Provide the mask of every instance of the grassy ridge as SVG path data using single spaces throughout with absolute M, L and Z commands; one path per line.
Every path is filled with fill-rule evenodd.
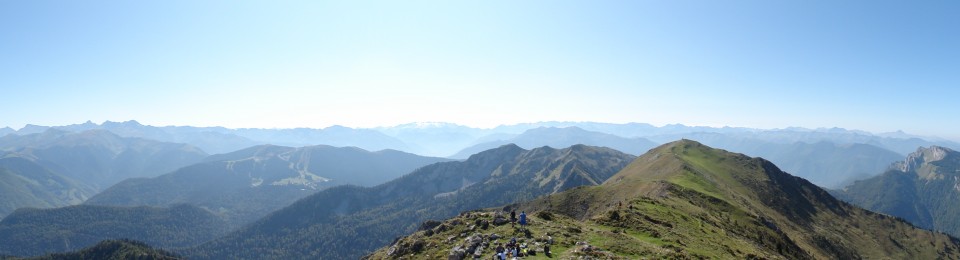
M 600 186 L 579 188 L 503 208 L 525 210 L 533 216 L 529 236 L 523 232 L 524 242 L 536 243 L 541 236 L 552 235 L 558 244 L 553 249 L 555 256 L 566 257 L 590 256 L 604 258 L 704 258 L 737 259 L 763 258 L 772 259 L 954 259 L 960 256 L 960 241 L 946 235 L 918 229 L 899 219 L 867 211 L 836 200 L 820 188 L 806 181 L 783 172 L 767 161 L 711 148 L 695 142 L 684 140 L 661 146 L 640 157 Z M 448 227 L 442 230 L 421 230 L 371 254 L 371 258 L 396 258 L 400 256 L 425 259 L 456 253 L 456 248 L 473 247 L 470 237 L 480 237 L 487 244 L 498 242 L 490 239 L 492 233 L 515 235 L 519 232 L 508 225 L 479 229 L 470 225 L 496 218 L 497 211 L 487 210 L 460 215 L 441 224 Z M 485 258 L 492 254 L 488 247 L 480 252 Z

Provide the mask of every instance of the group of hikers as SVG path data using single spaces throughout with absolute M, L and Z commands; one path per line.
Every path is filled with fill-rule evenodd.
M 515 236 L 505 245 L 502 243 L 497 243 L 495 250 L 496 253 L 493 258 L 497 260 L 514 259 L 521 257 L 528 256 L 536 254 L 536 250 L 532 248 L 528 247 L 526 243 L 518 244 Z M 518 218 L 515 210 L 511 210 L 510 215 L 510 219 L 511 227 L 514 227 L 519 222 L 521 229 L 525 229 L 527 222 L 527 217 L 525 211 L 521 211 Z M 549 244 L 545 248 L 545 253 L 549 254 Z
M 502 260 L 510 258 L 521 257 L 530 255 L 535 254 L 535 250 L 528 248 L 526 243 L 521 244 L 517 244 L 516 238 L 512 238 L 511 241 L 504 246 L 503 243 L 498 243 L 495 250 L 497 259 Z

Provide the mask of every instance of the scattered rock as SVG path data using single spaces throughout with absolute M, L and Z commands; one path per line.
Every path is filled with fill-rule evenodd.
M 434 231 L 437 233 L 443 232 L 449 230 L 450 227 L 445 224 L 441 224 L 434 228 Z
M 482 257 L 483 255 L 483 251 L 484 247 L 482 246 L 478 246 L 474 251 L 473 255 L 475 259 L 478 259 Z
M 429 220 L 422 222 L 418 229 L 418 231 L 421 231 L 431 229 L 438 226 L 442 224 L 442 222 L 433 220 Z
M 506 218 L 497 216 L 493 221 L 493 224 L 497 226 L 500 226 L 509 223 L 509 222 Z
M 422 251 L 426 246 L 426 242 L 420 239 L 415 239 L 417 240 L 411 241 L 401 240 L 400 242 L 390 248 L 387 255 L 397 256 L 401 256 L 418 253 Z
M 469 237 L 464 241 L 468 252 L 475 252 L 477 248 L 481 247 L 482 241 L 483 243 L 483 238 L 478 235 L 474 235 Z
M 448 260 L 463 260 L 466 256 L 466 251 L 463 247 L 457 246 L 452 249 L 448 255 Z

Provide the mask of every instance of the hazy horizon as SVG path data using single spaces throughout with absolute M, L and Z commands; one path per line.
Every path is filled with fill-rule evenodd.
M 895 133 L 903 133 L 909 135 L 936 138 L 947 139 L 951 141 L 958 141 L 953 139 L 937 136 L 921 135 L 900 130 L 885 132 L 876 132 L 859 129 L 836 127 L 816 127 L 816 128 L 797 126 L 792 126 L 777 128 L 760 128 L 736 126 L 730 126 L 726 125 L 722 126 L 694 125 L 679 123 L 673 123 L 657 125 L 644 122 L 608 122 L 586 121 L 547 121 L 525 122 L 510 124 L 498 124 L 491 127 L 473 126 L 451 122 L 411 122 L 392 125 L 365 127 L 361 127 L 336 124 L 320 127 L 230 127 L 215 125 L 157 125 L 147 123 L 134 119 L 113 121 L 114 120 L 107 120 L 100 122 L 96 122 L 89 120 L 82 122 L 53 125 L 28 124 L 20 127 L 4 126 L 0 126 L 0 128 L 8 127 L 14 130 L 20 130 L 24 128 L 28 125 L 32 125 L 44 127 L 56 127 L 92 123 L 98 125 L 102 125 L 108 122 L 117 123 L 123 123 L 133 121 L 145 126 L 160 127 L 223 127 L 229 129 L 321 129 L 332 127 L 344 127 L 356 129 L 371 129 L 399 127 L 409 125 L 422 125 L 425 127 L 438 124 L 449 124 L 477 129 L 484 129 L 489 130 L 497 127 L 527 124 L 556 123 L 591 123 L 623 125 L 630 124 L 645 124 L 660 128 L 671 126 L 699 127 L 722 128 L 742 128 L 765 131 L 784 130 L 798 128 L 813 131 L 823 131 L 838 128 L 849 131 L 853 131 L 866 132 L 875 135 L 879 135 Z
M 960 140 L 960 121 L 952 120 L 960 111 L 953 101 L 960 93 L 960 20 L 960 2 L 830 1 L 776 2 L 645 1 L 617 2 L 536 1 L 434 2 L 222 2 L 218 1 L 94 2 L 11 1 L 0 4 L 0 84 L 5 92 L 0 103 L 0 126 L 59 125 L 135 119 L 146 125 L 224 126 L 230 128 L 320 128 L 336 125 L 365 129 L 414 122 L 449 122 L 483 129 L 502 124 L 546 121 L 639 122 L 655 125 L 724 126 L 768 129 L 794 127 L 855 129 L 875 133 L 902 131 L 916 135 Z

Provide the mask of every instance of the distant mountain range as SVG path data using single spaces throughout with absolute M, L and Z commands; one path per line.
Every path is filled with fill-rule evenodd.
M 70 132 L 47 128 L 44 132 L 25 135 L 7 135 L 0 138 L 0 151 L 5 153 L 4 157 L 18 157 L 33 161 L 51 171 L 82 182 L 99 190 L 128 178 L 139 177 L 153 177 L 202 160 L 207 154 L 193 146 L 183 144 L 162 142 L 139 138 L 121 137 L 111 132 L 102 130 L 92 130 L 80 132 Z
M 89 199 L 85 204 L 94 205 L 133 206 L 166 206 L 185 203 L 200 206 L 222 215 L 233 226 L 238 226 L 260 218 L 301 198 L 323 189 L 343 184 L 370 186 L 391 180 L 425 165 L 449 160 L 441 158 L 427 157 L 390 150 L 370 152 L 357 148 L 340 148 L 329 146 L 315 146 L 296 148 L 267 145 L 261 145 L 231 153 L 210 156 L 201 163 L 185 167 L 167 174 L 153 178 L 132 178 L 117 184 Z
M 447 156 L 479 143 L 500 140 L 518 135 L 528 130 L 539 128 L 558 128 L 577 127 L 587 131 L 603 133 L 628 138 L 645 138 L 659 144 L 683 138 L 698 140 L 695 135 L 706 133 L 720 134 L 738 138 L 753 139 L 775 143 L 815 143 L 825 141 L 841 144 L 863 143 L 873 145 L 905 155 L 922 146 L 938 145 L 960 150 L 960 144 L 940 138 L 918 136 L 900 132 L 874 134 L 862 131 L 837 128 L 826 128 L 810 129 L 795 127 L 780 129 L 762 129 L 735 127 L 709 127 L 674 124 L 658 127 L 643 123 L 628 123 L 622 124 L 587 122 L 544 122 L 504 125 L 493 128 L 476 128 L 447 123 L 414 123 L 395 126 L 364 129 L 333 126 L 321 129 L 304 128 L 288 129 L 232 129 L 220 127 L 165 126 L 161 127 L 147 126 L 133 120 L 124 122 L 105 122 L 99 125 L 92 122 L 63 126 L 46 126 L 28 125 L 16 131 L 9 128 L 0 128 L 0 136 L 11 133 L 22 135 L 42 132 L 51 128 L 73 132 L 97 129 L 107 130 L 125 137 L 137 137 L 167 142 L 187 143 L 201 148 L 211 154 L 231 152 L 259 144 L 269 144 L 298 147 L 323 144 L 334 146 L 353 146 L 372 151 L 391 149 L 431 156 Z
M 835 199 L 824 190 L 807 181 L 784 172 L 768 161 L 712 148 L 693 141 L 683 140 L 658 147 L 641 156 L 599 186 L 584 186 L 517 204 L 508 204 L 492 209 L 465 212 L 447 221 L 423 223 L 415 233 L 399 239 L 367 256 L 371 259 L 470 258 L 491 258 L 498 243 L 505 244 L 512 239 L 543 256 L 561 259 L 920 259 L 955 259 L 960 257 L 960 240 L 943 234 L 918 229 L 899 219 L 861 209 Z M 530 226 L 524 230 L 506 224 L 506 211 L 526 212 Z M 551 255 L 546 255 L 543 248 L 551 246 Z
M 7 215 L 15 209 L 24 207 L 47 208 L 79 204 L 91 197 L 98 191 L 127 178 L 144 177 L 153 177 L 199 161 L 207 155 L 193 146 L 182 144 L 160 142 L 138 138 L 124 138 L 103 130 L 93 130 L 76 133 L 47 128 L 44 132 L 24 135 L 7 135 L 0 138 L 0 199 L 0 217 Z
M 76 250 L 106 239 L 132 238 L 165 248 L 193 246 L 222 235 L 229 231 L 262 217 L 303 197 L 332 186 L 348 184 L 370 186 L 394 179 L 429 164 L 451 160 L 441 158 L 427 157 L 391 150 L 372 152 L 352 147 L 315 146 L 298 148 L 262 145 L 230 153 L 209 156 L 200 162 L 154 178 L 131 178 L 109 188 L 86 201 L 84 205 L 40 210 L 21 207 L 51 207 L 79 203 L 82 198 L 56 205 L 20 205 L 10 208 L 22 208 L 0 222 L 0 241 L 9 247 L 0 246 L 0 254 L 31 256 Z M 23 169 L 43 168 L 19 157 L 0 158 L 0 177 L 6 172 L 19 172 Z M 31 194 L 24 190 L 11 189 L 12 195 Z M 0 178 L 0 184 L 7 179 L 19 180 L 23 178 L 17 175 L 10 178 Z M 52 178 L 42 174 L 36 179 Z M 29 173 L 44 173 L 39 170 L 33 170 Z M 61 181 L 69 184 L 68 178 Z
M 371 256 L 393 258 L 403 255 L 421 258 L 466 254 L 467 248 L 490 241 L 490 234 L 518 236 L 534 245 L 548 231 L 560 241 L 555 248 L 560 257 L 842 259 L 869 258 L 925 259 L 958 257 L 960 241 L 942 234 L 916 229 L 899 219 L 865 211 L 837 200 L 809 181 L 787 174 L 794 171 L 819 184 L 840 185 L 853 179 L 870 177 L 904 156 L 885 147 L 921 143 L 952 144 L 948 141 L 924 140 L 903 134 L 873 135 L 839 129 L 814 130 L 788 129 L 765 132 L 739 128 L 652 127 L 648 125 L 583 123 L 584 127 L 549 123 L 506 127 L 497 133 L 444 124 L 409 125 L 398 131 L 333 127 L 343 144 L 375 132 L 388 137 L 420 138 L 419 144 L 452 142 L 458 144 L 501 145 L 457 161 L 385 149 L 373 152 L 356 147 L 259 145 L 209 156 L 194 145 L 120 136 L 106 129 L 67 130 L 63 127 L 24 129 L 40 132 L 0 136 L 0 194 L 14 203 L 0 204 L 0 211 L 21 208 L 0 222 L 0 255 L 31 256 L 82 249 L 103 240 L 131 238 L 176 251 L 191 259 L 248 259 L 359 258 L 383 246 Z M 960 165 L 956 152 L 940 146 L 918 150 L 885 174 L 855 184 L 837 195 L 851 200 L 940 231 L 958 226 L 949 220 L 954 213 L 949 203 L 960 190 L 950 176 Z M 537 225 L 530 236 L 504 225 L 496 210 L 526 210 Z M 317 140 L 316 131 L 246 130 L 276 139 Z M 236 129 L 173 127 L 182 133 L 206 129 L 218 136 L 240 136 Z M 165 133 L 166 129 L 119 122 L 128 133 Z M 97 194 L 92 178 L 104 183 L 112 178 L 126 179 Z M 681 140 L 653 148 L 655 144 L 675 135 L 690 136 L 704 142 Z M 598 131 L 624 132 L 644 130 L 659 134 L 645 137 L 612 134 Z M 434 141 L 416 131 L 421 128 L 451 135 Z M 761 155 L 770 161 L 711 148 L 704 144 L 715 144 L 754 156 Z M 644 154 L 640 158 L 618 150 L 575 143 L 593 143 Z M 716 130 L 712 132 L 681 133 L 685 130 Z M 62 207 L 85 200 L 83 205 Z M 586 244 L 598 247 L 584 251 Z
M 97 129 L 106 130 L 121 136 L 144 138 L 168 142 L 187 143 L 210 153 L 227 153 L 260 144 L 271 144 L 297 147 L 314 145 L 351 146 L 371 151 L 390 149 L 431 156 L 446 156 L 457 159 L 463 159 L 472 154 L 508 143 L 515 143 L 527 149 L 545 146 L 564 147 L 575 144 L 609 147 L 633 154 L 639 154 L 656 145 L 683 138 L 696 140 L 715 147 L 767 158 L 780 165 L 787 171 L 827 188 L 840 188 L 855 180 L 871 177 L 882 171 L 888 164 L 900 159 L 919 147 L 935 145 L 960 150 L 960 144 L 943 139 L 917 136 L 900 132 L 873 134 L 862 131 L 833 128 L 808 129 L 804 128 L 766 129 L 688 126 L 677 124 L 658 127 L 641 123 L 616 124 L 589 122 L 544 122 L 506 125 L 485 129 L 446 123 L 417 123 L 367 129 L 336 126 L 320 129 L 299 128 L 295 129 L 231 129 L 220 127 L 166 126 L 162 127 L 146 126 L 135 121 L 107 122 L 100 124 L 88 123 L 53 127 L 30 125 L 18 130 L 7 129 L 0 132 L 20 135 L 41 132 L 51 129 L 75 132 Z
M 546 127 L 536 128 L 524 131 L 522 134 L 506 139 L 486 142 L 468 147 L 449 157 L 460 159 L 468 157 L 479 152 L 512 143 L 526 149 L 531 149 L 544 146 L 548 146 L 556 148 L 567 147 L 578 144 L 584 144 L 611 148 L 617 150 L 630 154 L 639 155 L 656 146 L 658 144 L 643 138 L 626 138 L 614 135 L 599 132 L 587 131 L 574 126 L 562 128 Z
M 755 140 L 768 143 L 789 144 L 800 142 L 805 143 L 813 143 L 828 142 L 841 145 L 850 144 L 867 144 L 896 152 L 905 156 L 919 147 L 934 145 L 949 147 L 960 147 L 960 143 L 938 138 L 914 136 L 899 132 L 895 133 L 873 134 L 867 132 L 837 128 L 815 129 L 790 128 L 786 129 L 763 130 L 755 129 L 747 131 L 722 132 L 714 131 L 702 131 L 658 135 L 646 137 L 656 142 L 667 142 L 684 138 L 694 140 L 706 140 L 711 138 L 720 137 L 730 140 Z
M 368 188 L 352 186 L 342 186 L 320 191 L 224 237 L 183 252 L 190 259 L 357 259 L 366 252 L 388 243 L 392 238 L 414 230 L 420 222 L 429 219 L 447 218 L 465 210 L 518 202 L 580 186 L 599 184 L 622 168 L 635 157 L 611 149 L 578 145 L 566 149 L 541 148 L 525 150 L 515 145 L 507 145 L 477 154 L 462 162 L 442 162 L 423 167 L 388 183 Z
M 295 129 L 231 129 L 220 127 L 169 126 L 159 127 L 143 125 L 136 121 L 131 120 L 124 122 L 112 122 L 108 121 L 98 125 L 89 121 L 83 124 L 50 127 L 44 126 L 28 125 L 13 133 L 22 135 L 38 133 L 51 129 L 73 132 L 78 132 L 92 130 L 106 130 L 124 137 L 133 137 L 149 139 L 166 142 L 185 143 L 199 147 L 204 151 L 212 154 L 227 153 L 257 145 L 266 144 L 289 146 L 308 146 L 321 144 L 335 146 L 353 146 L 368 150 L 375 151 L 386 149 L 403 150 L 409 150 L 403 142 L 385 135 L 379 131 L 368 129 L 356 129 L 339 126 L 334 126 L 322 129 L 299 128 Z
M 944 147 L 932 146 L 919 149 L 904 160 L 893 164 L 884 174 L 868 179 L 859 181 L 835 193 L 838 197 L 867 209 L 900 217 L 920 227 L 944 232 L 960 237 L 960 203 L 960 152 Z
M 148 126 L 135 121 L 108 122 L 100 124 L 90 122 L 64 126 L 46 126 L 28 125 L 18 130 L 0 128 L 0 195 L 7 199 L 0 203 L 0 217 L 22 207 L 49 208 L 76 204 L 93 197 L 95 193 L 129 179 L 98 197 L 89 204 L 127 205 L 171 205 L 177 203 L 197 203 L 225 217 L 234 225 L 251 221 L 319 189 L 340 184 L 371 186 L 385 182 L 429 163 L 442 161 L 438 158 L 428 160 L 386 159 L 399 151 L 448 156 L 459 159 L 512 142 L 528 150 L 546 146 L 558 148 L 578 144 L 608 147 L 636 155 L 658 144 L 682 138 L 693 139 L 711 146 L 769 159 L 787 171 L 823 187 L 837 189 L 858 180 L 872 177 L 883 172 L 890 163 L 900 160 L 920 146 L 935 146 L 958 150 L 960 144 L 943 139 L 915 136 L 901 132 L 874 134 L 861 131 L 836 128 L 813 129 L 793 128 L 769 130 L 727 127 L 720 128 L 677 125 L 656 126 L 640 123 L 615 124 L 588 122 L 545 122 L 509 125 L 486 129 L 443 123 L 419 123 L 380 128 L 360 129 L 336 126 L 319 129 L 231 129 L 222 127 Z M 290 152 L 291 158 L 275 158 L 264 164 L 246 162 L 238 164 L 242 172 L 227 170 L 227 162 L 253 158 L 239 155 L 260 150 L 264 144 L 285 144 L 297 147 L 326 145 L 346 147 L 343 151 L 366 149 L 383 157 L 376 159 L 355 155 L 340 155 L 309 156 L 306 152 L 320 152 L 315 149 L 303 149 L 299 152 Z M 252 192 L 254 198 L 271 198 L 263 200 L 240 201 L 243 192 Z M 259 181 L 275 185 L 253 188 Z M 313 165 L 310 171 L 299 171 L 302 165 Z M 146 179 L 168 173 L 171 177 Z M 212 186 L 191 186 L 191 182 Z M 208 157 L 208 152 L 219 154 Z

